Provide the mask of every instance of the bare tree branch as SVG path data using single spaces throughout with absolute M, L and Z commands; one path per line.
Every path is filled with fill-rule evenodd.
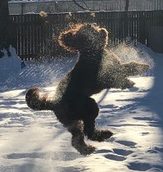
M 87 5 L 84 0 L 81 0 L 86 7 L 87 8 L 84 7 L 79 3 L 75 0 L 72 0 L 74 3 L 75 4 L 79 7 L 84 10 L 90 10 L 88 6 Z

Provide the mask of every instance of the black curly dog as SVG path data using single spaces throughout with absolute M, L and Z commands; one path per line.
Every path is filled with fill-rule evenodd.
M 94 147 L 85 143 L 84 138 L 85 134 L 89 139 L 98 141 L 102 141 L 112 136 L 112 132 L 108 130 L 97 130 L 95 127 L 95 120 L 98 115 L 99 109 L 97 104 L 94 99 L 89 96 L 99 92 L 104 89 L 109 88 L 120 88 L 124 89 L 133 87 L 134 83 L 127 78 L 128 76 L 141 74 L 149 69 L 149 66 L 146 64 L 141 64 L 134 62 L 129 63 L 125 64 L 121 64 L 119 59 L 110 51 L 105 49 L 108 41 L 108 33 L 105 28 L 101 28 L 95 24 L 74 24 L 68 29 L 61 33 L 58 40 L 60 45 L 64 48 L 70 51 L 77 51 L 81 54 L 77 63 L 70 73 L 67 74 L 63 80 L 61 80 L 57 88 L 56 95 L 53 100 L 48 99 L 48 97 L 45 93 L 40 95 L 41 91 L 37 88 L 33 88 L 29 90 L 26 95 L 26 99 L 27 105 L 31 108 L 35 110 L 52 110 L 56 115 L 58 119 L 68 130 L 72 135 L 72 144 L 80 153 L 85 155 L 92 153 L 95 149 Z

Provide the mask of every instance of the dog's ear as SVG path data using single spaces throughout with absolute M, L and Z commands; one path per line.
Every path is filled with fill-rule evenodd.
M 108 32 L 105 28 L 101 28 L 100 31 L 101 37 L 103 38 L 107 38 L 108 36 Z
M 108 32 L 105 28 L 101 28 L 99 32 L 101 40 L 103 40 L 103 43 L 104 47 L 108 45 Z
M 72 38 L 72 33 L 70 32 L 68 33 L 63 33 L 59 36 L 59 40 L 63 43 L 62 44 L 66 45 L 69 44 L 69 43 Z
M 71 32 L 64 33 L 64 32 L 60 34 L 58 41 L 60 45 L 60 46 L 65 47 L 65 48 L 70 50 L 73 49 L 74 49 L 75 45 L 75 39 L 76 35 Z
M 86 28 L 91 28 L 92 26 L 93 25 L 88 23 L 86 26 L 88 27 Z

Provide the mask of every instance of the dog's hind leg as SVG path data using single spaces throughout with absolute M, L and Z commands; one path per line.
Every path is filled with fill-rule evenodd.
M 113 133 L 111 131 L 107 130 L 99 130 L 95 128 L 95 120 L 98 115 L 99 109 L 97 104 L 94 99 L 90 98 L 88 98 L 87 101 L 87 106 L 85 108 L 86 111 L 84 117 L 83 116 L 84 126 L 84 132 L 88 137 L 89 139 L 97 141 L 104 141 L 104 140 L 109 138 L 111 137 Z
M 93 153 L 95 151 L 95 147 L 91 146 L 92 145 L 87 145 L 84 140 L 83 126 L 83 122 L 80 120 L 79 120 L 72 122 L 71 125 L 68 126 L 68 130 L 72 135 L 72 146 L 78 150 L 82 155 L 85 155 Z

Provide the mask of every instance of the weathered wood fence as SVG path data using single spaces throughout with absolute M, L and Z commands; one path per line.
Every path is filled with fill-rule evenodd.
M 41 16 L 37 14 L 15 15 L 10 16 L 11 22 L 12 20 L 12 25 L 11 32 L 13 32 L 13 43 L 16 48 L 18 54 L 21 58 L 26 59 L 35 58 L 46 55 L 53 55 L 58 54 L 60 50 L 57 44 L 57 37 L 60 31 L 66 27 L 67 27 L 69 23 L 73 22 L 77 23 L 78 22 L 95 22 L 101 26 L 106 27 L 110 33 L 109 38 L 110 36 L 109 43 L 111 45 L 116 45 L 128 38 L 135 41 L 135 43 L 140 42 L 148 46 L 152 46 L 151 37 L 156 34 L 156 35 L 160 34 L 160 28 L 163 27 L 163 11 L 155 11 L 143 12 L 139 11 L 139 12 L 133 11 L 135 12 L 93 12 L 63 13 L 49 14 L 45 22 L 45 19 L 40 17 Z

